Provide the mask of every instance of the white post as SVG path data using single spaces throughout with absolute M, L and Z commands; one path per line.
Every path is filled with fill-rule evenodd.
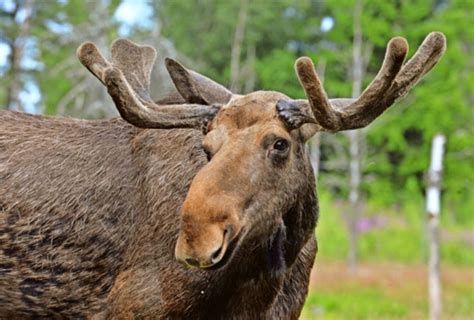
M 428 223 L 429 245 L 428 280 L 429 300 L 429 308 L 430 320 L 439 320 L 441 316 L 442 305 L 441 300 L 440 266 L 439 239 L 439 225 L 440 203 L 440 190 L 442 170 L 442 163 L 444 150 L 445 138 L 442 134 L 437 134 L 433 139 L 431 153 L 431 162 L 427 177 L 426 208 Z

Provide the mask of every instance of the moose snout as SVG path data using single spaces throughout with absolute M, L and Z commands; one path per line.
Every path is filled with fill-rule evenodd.
M 236 237 L 237 226 L 232 224 L 219 224 L 183 223 L 182 228 L 177 241 L 175 249 L 175 256 L 178 261 L 190 267 L 205 268 L 211 267 L 222 261 L 229 247 L 230 242 Z

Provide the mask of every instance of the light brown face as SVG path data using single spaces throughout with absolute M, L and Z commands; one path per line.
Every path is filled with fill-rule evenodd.
M 223 107 L 209 126 L 209 131 L 203 141 L 203 147 L 210 157 L 210 162 L 200 170 L 194 179 L 182 208 L 182 223 L 175 253 L 178 260 L 192 266 L 204 268 L 214 266 L 231 255 L 233 250 L 242 242 L 271 235 L 282 222 L 282 211 L 290 201 L 296 187 L 299 171 L 297 167 L 302 160 L 298 153 L 302 152 L 304 142 L 299 136 L 298 130 L 290 131 L 279 118 L 276 109 L 277 102 L 281 99 L 290 99 L 282 94 L 274 92 L 256 92 L 246 96 L 236 97 Z

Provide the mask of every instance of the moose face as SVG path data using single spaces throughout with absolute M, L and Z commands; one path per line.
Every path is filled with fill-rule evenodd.
M 178 260 L 192 266 L 204 268 L 216 265 L 225 257 L 231 256 L 237 244 L 258 239 L 269 239 L 283 223 L 282 215 L 293 201 L 299 185 L 298 181 L 306 181 L 301 168 L 310 164 L 304 155 L 304 140 L 299 130 L 291 130 L 278 114 L 277 105 L 291 100 L 282 94 L 274 92 L 255 92 L 248 95 L 234 98 L 222 108 L 215 118 L 209 125 L 209 130 L 202 143 L 203 147 L 210 159 L 209 163 L 201 169 L 194 179 L 182 208 L 182 223 L 175 253 Z

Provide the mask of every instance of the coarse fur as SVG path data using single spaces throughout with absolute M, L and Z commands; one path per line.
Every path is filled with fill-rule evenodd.
M 208 161 L 201 147 L 202 135 L 198 130 L 187 129 L 165 130 L 135 128 L 121 119 L 90 121 L 46 117 L 3 111 L 0 115 L 0 229 L 1 238 L 0 317 L 7 319 L 50 319 L 100 317 L 113 319 L 146 318 L 188 318 L 199 319 L 222 318 L 230 319 L 297 318 L 303 304 L 316 247 L 313 231 L 317 213 L 313 179 L 307 179 L 301 194 L 297 195 L 285 215 L 285 250 L 288 267 L 277 270 L 268 262 L 272 238 L 248 243 L 235 252 L 232 262 L 216 270 L 188 269 L 175 261 L 174 248 L 180 227 L 180 209 L 193 178 Z M 302 148 L 302 174 L 313 177 L 307 155 Z

